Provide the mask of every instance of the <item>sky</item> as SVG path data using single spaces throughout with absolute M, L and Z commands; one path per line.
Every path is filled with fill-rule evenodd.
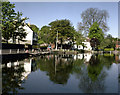
M 23 17 L 27 17 L 30 19 L 26 21 L 31 23 L 29 24 L 34 24 L 39 28 L 40 28 L 45 25 L 47 25 L 51 22 L 56 20 L 57 18 L 58 20 L 65 19 L 69 19 L 76 30 L 77 28 L 77 24 L 82 21 L 81 17 L 81 13 L 87 9 L 88 8 L 97 8 L 101 10 L 107 10 L 109 14 L 109 18 L 107 22 L 108 25 L 110 29 L 107 33 L 107 34 L 111 34 L 114 37 L 118 37 L 118 2 L 11 2 L 15 4 L 15 10 L 16 12 L 19 11 L 23 13 Z

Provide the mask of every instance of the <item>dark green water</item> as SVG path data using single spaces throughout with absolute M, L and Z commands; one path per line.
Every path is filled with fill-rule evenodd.
M 3 64 L 2 71 L 2 92 L 5 93 L 118 93 L 118 84 L 120 79 L 118 78 L 118 74 L 119 56 L 107 54 L 102 55 L 96 54 L 79 54 L 77 55 L 52 55 L 40 56 L 38 57 L 25 59 L 21 61 L 14 62 L 10 62 L 5 65 L 6 64 Z

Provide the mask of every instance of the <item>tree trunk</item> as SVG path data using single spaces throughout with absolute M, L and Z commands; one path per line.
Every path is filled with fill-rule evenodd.
M 18 40 L 18 45 L 19 43 L 19 38 Z
M 15 43 L 14 38 L 14 34 L 12 38 L 13 38 L 13 43 Z
M 62 48 L 62 42 L 63 42 L 61 37 L 61 50 Z
M 8 45 L 8 40 L 6 41 L 7 43 Z
M 55 44 L 54 50 L 56 47 L 56 40 L 54 40 L 54 46 Z

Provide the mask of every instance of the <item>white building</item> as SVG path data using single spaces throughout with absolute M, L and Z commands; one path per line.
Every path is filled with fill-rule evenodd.
M 84 43 L 85 46 L 83 47 L 82 45 L 78 45 L 78 47 L 75 43 L 74 48 L 80 50 L 84 50 L 91 51 L 92 49 L 91 45 L 90 44 L 88 37 L 87 40 L 85 42 L 81 42 Z
M 24 28 L 26 33 L 27 33 L 27 35 L 25 39 L 22 39 L 25 41 L 20 41 L 20 44 L 27 44 L 31 45 L 36 44 L 37 40 L 37 34 L 28 26 L 31 26 L 27 24 L 22 28 Z M 16 41 L 17 43 L 15 44 L 18 44 L 18 41 Z
M 22 40 L 26 40 L 24 41 L 26 42 L 20 41 L 20 44 L 28 44 L 33 45 L 33 31 L 28 27 L 30 26 L 26 25 L 23 27 L 25 30 L 25 31 L 27 34 L 26 38 Z
M 81 42 L 84 43 L 85 47 L 81 46 L 83 45 L 78 45 L 78 47 L 75 43 L 74 47 L 75 49 L 82 50 L 83 49 L 84 50 L 91 51 L 92 49 L 91 44 L 90 46 L 90 42 Z
M 15 40 L 16 44 L 17 44 L 21 43 L 19 44 L 25 44 L 32 45 L 37 43 L 37 35 L 29 26 L 31 25 L 25 24 L 25 26 L 23 28 L 26 30 L 24 32 L 28 33 L 27 34 L 26 38 L 22 39 L 25 41 L 19 41 L 19 43 L 18 43 L 18 39 Z M 10 43 L 13 43 L 13 40 L 11 39 L 7 41 Z M 2 40 L 4 40 L 3 37 Z

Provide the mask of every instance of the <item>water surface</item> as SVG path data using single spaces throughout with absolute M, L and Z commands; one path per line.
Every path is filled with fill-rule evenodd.
M 68 55 L 49 55 L 36 57 L 32 58 L 28 58 L 20 61 L 14 62 L 10 62 L 6 64 L 3 64 L 2 71 L 2 81 L 3 79 L 2 89 L 3 93 L 118 93 L 118 66 L 119 56 L 112 54 L 103 54 L 105 55 L 87 53 L 86 54 Z

